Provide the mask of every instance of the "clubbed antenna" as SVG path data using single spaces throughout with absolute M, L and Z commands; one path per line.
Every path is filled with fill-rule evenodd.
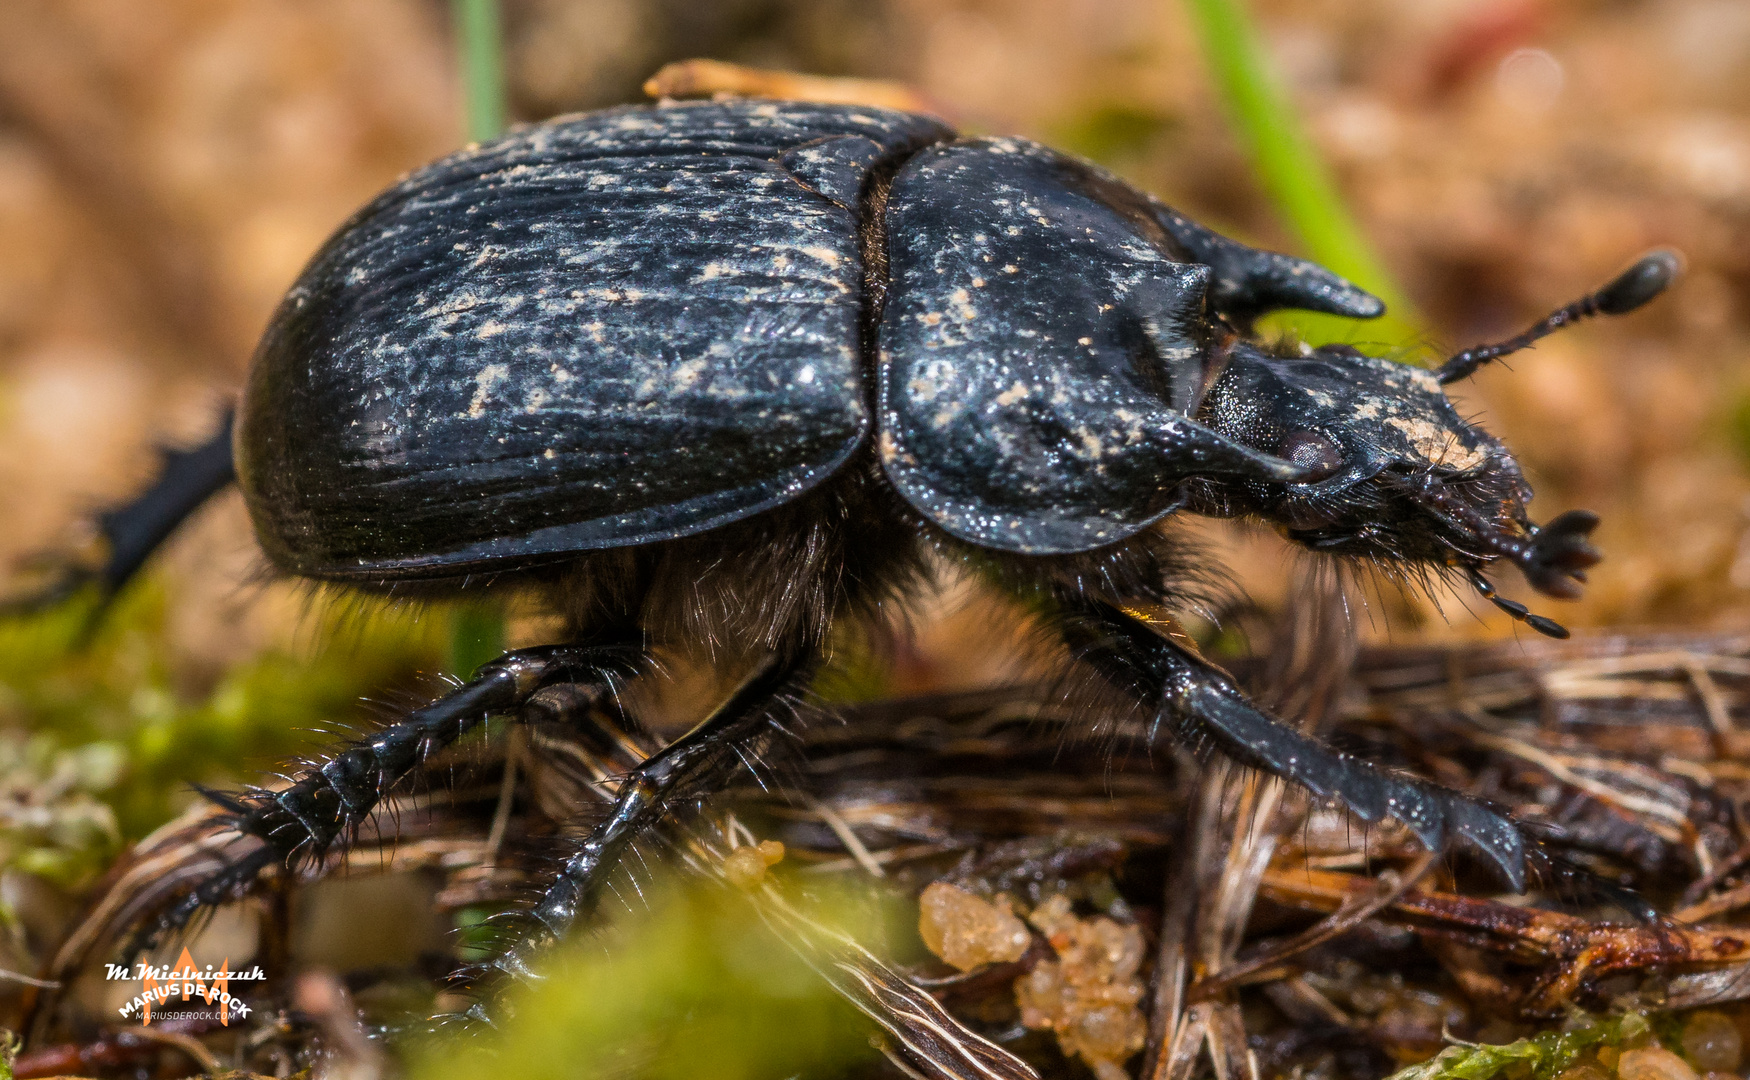
M 1465 350 L 1446 361 L 1435 373 L 1438 383 L 1445 385 L 1466 378 L 1486 363 L 1528 347 L 1539 339 L 1569 324 L 1597 314 L 1622 315 L 1637 309 L 1663 292 L 1682 271 L 1682 257 L 1673 249 L 1659 249 L 1645 255 L 1626 271 L 1601 289 L 1556 311 L 1521 334 L 1498 343 Z

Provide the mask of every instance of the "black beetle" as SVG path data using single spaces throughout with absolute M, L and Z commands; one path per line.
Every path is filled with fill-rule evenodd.
M 1523 509 L 1530 492 L 1511 453 L 1456 414 L 1440 386 L 1584 314 L 1627 312 L 1663 290 L 1679 264 L 1663 251 L 1513 341 L 1461 354 L 1434 373 L 1367 356 L 1350 347 L 1267 346 L 1251 334 L 1256 316 L 1281 307 L 1373 318 L 1381 302 L 1319 266 L 1224 239 L 1091 165 L 1019 139 L 962 139 L 934 119 L 877 109 L 745 100 L 616 109 L 535 125 L 417 171 L 359 212 L 319 252 L 280 307 L 261 345 L 236 419 L 235 470 L 267 556 L 286 573 L 369 588 L 447 590 L 481 584 L 532 591 L 565 621 L 564 643 L 516 651 L 484 666 L 470 682 L 274 790 L 224 798 L 253 850 L 188 894 L 165 926 L 242 889 L 269 864 L 329 853 L 419 759 L 495 714 L 518 714 L 541 689 L 565 684 L 577 709 L 649 670 L 653 648 L 703 647 L 744 680 L 728 704 L 637 770 L 535 909 L 540 939 L 563 933 L 592 902 L 620 853 L 673 807 L 719 789 L 806 687 L 836 620 L 878 616 L 945 555 L 1027 600 L 1082 666 L 1175 732 L 1339 800 L 1368 822 L 1396 815 L 1433 851 L 1462 837 L 1519 889 L 1539 851 L 1496 809 L 1321 747 L 1254 707 L 1224 674 L 1133 611 L 1178 602 L 1201 558 L 1156 524 L 1175 512 L 1263 517 L 1313 551 L 1468 578 L 1493 599 L 1480 568 L 1507 559 L 1544 593 L 1572 597 L 1597 554 L 1585 541 L 1596 519 L 1576 511 L 1538 529 Z M 1496 603 L 1547 633 L 1566 631 L 1499 598 Z M 526 947 L 500 962 L 520 970 Z

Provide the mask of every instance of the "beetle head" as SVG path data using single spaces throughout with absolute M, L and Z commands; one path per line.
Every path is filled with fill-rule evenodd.
M 1346 344 L 1275 354 L 1245 340 L 1233 340 L 1198 416 L 1219 434 L 1299 466 L 1303 475 L 1291 481 L 1205 481 L 1198 496 L 1210 513 L 1254 513 L 1281 525 L 1291 538 L 1315 550 L 1401 566 L 1406 564 L 1460 569 L 1486 598 L 1543 633 L 1565 638 L 1562 627 L 1496 595 L 1480 568 L 1503 558 L 1515 564 L 1540 593 L 1577 599 L 1587 569 L 1601 558 L 1587 540 L 1598 519 L 1588 511 L 1570 511 L 1539 528 L 1525 511 L 1531 492 L 1515 459 L 1500 442 L 1458 416 L 1442 388 L 1580 318 L 1631 312 L 1662 292 L 1680 273 L 1681 259 L 1674 251 L 1651 252 L 1603 288 L 1558 310 L 1513 339 L 1464 351 L 1431 372 L 1364 355 Z
M 1199 418 L 1219 433 L 1305 469 L 1302 479 L 1281 483 L 1244 482 L 1220 485 L 1216 512 L 1257 514 L 1282 526 L 1290 538 L 1316 551 L 1380 561 L 1475 569 L 1504 557 L 1518 565 L 1540 592 L 1567 598 L 1578 597 L 1585 570 L 1599 559 L 1585 537 L 1597 520 L 1589 514 L 1567 515 L 1541 529 L 1530 522 L 1525 505 L 1531 494 L 1516 460 L 1500 442 L 1458 415 L 1432 373 L 1335 345 L 1278 356 L 1244 341 L 1234 343 L 1223 370 L 1209 391 Z

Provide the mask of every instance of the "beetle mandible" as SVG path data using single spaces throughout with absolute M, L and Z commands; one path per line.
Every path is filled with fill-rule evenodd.
M 286 788 L 236 796 L 232 826 L 255 846 L 164 916 L 168 927 L 247 887 L 266 866 L 330 852 L 420 759 L 494 715 L 517 715 L 541 689 L 565 684 L 584 705 L 647 673 L 659 648 L 706 648 L 740 685 L 726 705 L 636 770 L 535 907 L 537 933 L 499 962 L 513 971 L 590 909 L 621 854 L 678 803 L 718 790 L 806 687 L 836 621 L 879 617 L 930 571 L 932 551 L 1025 599 L 1083 667 L 1174 732 L 1335 799 L 1368 822 L 1395 815 L 1433 851 L 1464 840 L 1518 889 L 1541 855 L 1507 816 L 1462 796 L 1324 748 L 1254 706 L 1226 675 L 1133 611 L 1174 605 L 1197 560 L 1159 523 L 1176 513 L 1264 518 L 1313 551 L 1462 578 L 1545 634 L 1565 630 L 1494 594 L 1483 568 L 1512 562 L 1541 593 L 1572 598 L 1598 555 L 1586 540 L 1597 519 L 1578 510 L 1536 527 L 1524 509 L 1531 492 L 1507 448 L 1456 414 L 1442 386 L 1578 317 L 1628 312 L 1658 294 L 1679 271 L 1675 254 L 1655 251 L 1615 281 L 1507 342 L 1461 353 L 1432 373 L 1342 347 L 1268 346 L 1251 332 L 1257 316 L 1282 307 L 1373 318 L 1382 302 L 1319 266 L 1224 239 L 1092 165 L 1020 139 L 962 138 L 932 118 L 865 107 L 740 100 L 618 108 L 534 125 L 418 170 L 357 213 L 318 253 L 280 306 L 258 349 L 236 419 L 235 470 L 266 556 L 283 573 L 370 589 L 456 591 L 465 585 L 530 591 L 564 620 L 561 642 L 507 653 L 458 689 L 302 773 Z

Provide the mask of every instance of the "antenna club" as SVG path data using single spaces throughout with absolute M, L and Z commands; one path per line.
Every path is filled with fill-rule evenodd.
M 1626 271 L 1594 295 L 1599 313 L 1615 316 L 1628 313 L 1646 304 L 1667 289 L 1683 273 L 1684 261 L 1681 253 L 1673 249 L 1666 248 L 1656 250 L 1645 255 Z
M 1658 249 L 1645 255 L 1626 271 L 1603 288 L 1554 312 L 1519 335 L 1494 344 L 1468 349 L 1453 356 L 1435 371 L 1435 378 L 1443 386 L 1468 377 L 1486 363 L 1528 347 L 1544 336 L 1584 318 L 1597 314 L 1620 315 L 1633 311 L 1660 294 L 1680 275 L 1683 265 L 1681 254 L 1672 249 Z

